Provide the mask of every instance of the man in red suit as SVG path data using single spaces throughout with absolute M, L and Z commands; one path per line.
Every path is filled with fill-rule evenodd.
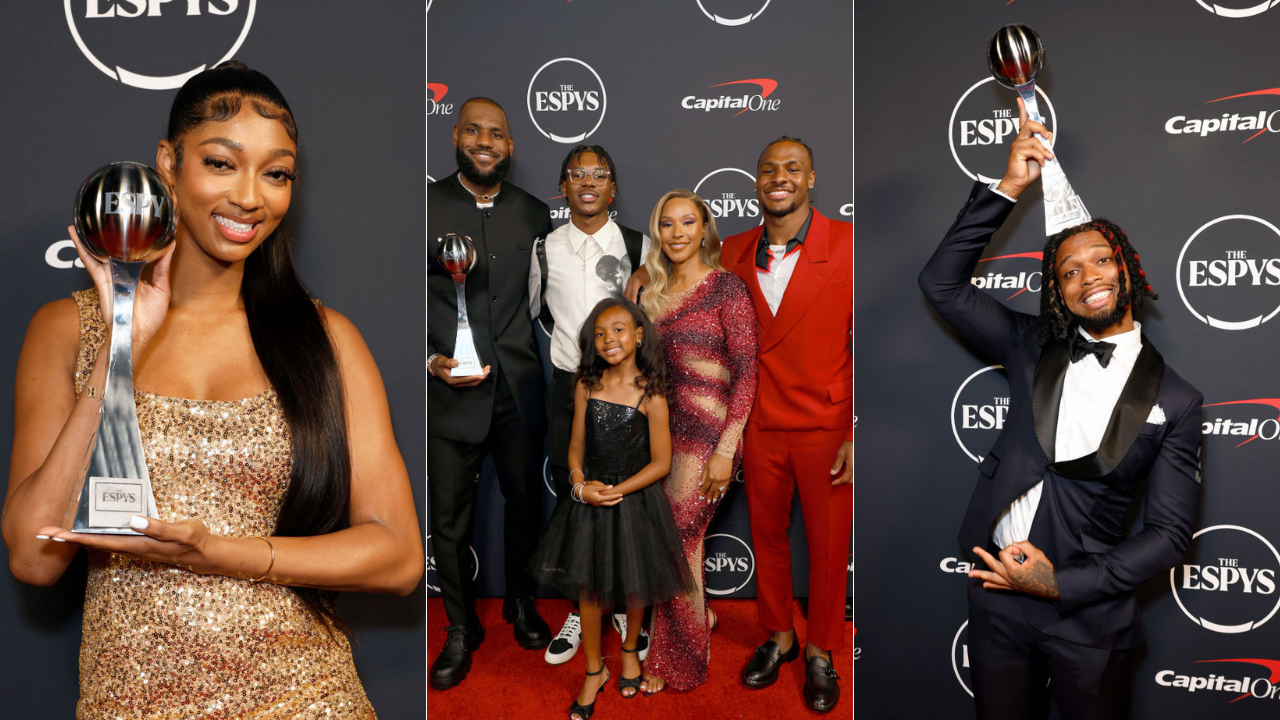
M 792 497 L 798 487 L 809 553 L 809 598 L 805 699 L 811 709 L 824 713 L 834 708 L 840 692 L 829 652 L 845 645 L 845 605 L 848 555 L 852 522 L 852 224 L 827 218 L 809 206 L 809 191 L 816 182 L 811 149 L 797 138 L 783 137 L 769 144 L 759 158 L 755 188 L 764 217 L 763 227 L 725 239 L 720 257 L 726 269 L 742 277 L 750 291 L 759 321 L 759 386 L 744 437 L 744 474 L 758 574 L 757 591 L 760 622 L 773 633 L 742 670 L 743 683 L 754 689 L 774 683 L 781 665 L 798 657 L 799 642 L 792 624 L 793 597 L 788 527 Z

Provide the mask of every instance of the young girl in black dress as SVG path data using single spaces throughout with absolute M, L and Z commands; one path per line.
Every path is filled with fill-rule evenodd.
M 612 298 L 601 301 L 590 313 L 579 334 L 582 358 L 578 374 L 569 460 L 573 501 L 559 504 L 530 563 L 535 578 L 579 600 L 588 676 L 569 713 L 576 720 L 588 720 L 594 711 L 595 694 L 609 682 L 601 655 L 602 614 L 610 607 L 626 607 L 627 619 L 619 684 L 623 697 L 633 697 L 639 689 L 642 671 L 635 650 L 646 606 L 676 597 L 691 586 L 668 503 L 659 481 L 670 472 L 671 448 L 666 395 L 669 388 L 664 357 L 650 321 L 634 303 Z

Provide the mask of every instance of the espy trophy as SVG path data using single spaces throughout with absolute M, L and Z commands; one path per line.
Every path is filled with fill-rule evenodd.
M 177 217 L 171 193 L 153 169 L 134 162 L 116 162 L 98 169 L 83 183 L 76 200 L 74 214 L 75 229 L 87 252 L 109 263 L 112 284 L 110 356 L 98 430 L 90 454 L 88 468 L 76 503 L 76 513 L 72 529 L 76 532 L 108 534 L 139 534 L 128 526 L 134 515 L 158 516 L 141 442 L 133 387 L 132 329 L 135 294 L 143 268 L 173 241 Z
M 1043 123 L 1036 99 L 1035 80 L 1043 68 L 1044 49 L 1039 37 L 1032 29 L 1024 25 L 1010 24 L 999 29 L 990 40 L 987 56 L 989 69 L 998 83 L 1017 92 L 1023 98 L 1028 117 L 1032 121 Z M 1086 222 L 1091 219 L 1082 201 L 1072 188 L 1056 158 L 1046 162 L 1041 173 L 1045 210 L 1046 235 L 1051 235 L 1066 228 Z M 1048 147 L 1042 136 L 1036 136 Z
M 476 351 L 467 313 L 465 293 L 465 277 L 475 266 L 476 254 L 473 242 L 469 236 L 448 233 L 442 238 L 438 238 L 437 259 L 440 264 L 451 276 L 455 285 L 458 322 L 453 358 L 459 363 L 449 373 L 454 377 L 469 377 L 483 374 L 483 367 Z

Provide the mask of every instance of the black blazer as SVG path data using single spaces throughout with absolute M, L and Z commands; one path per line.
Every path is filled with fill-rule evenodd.
M 533 325 L 529 315 L 528 275 L 534 241 L 552 230 L 548 205 L 509 183 L 504 183 L 492 208 L 480 210 L 455 175 L 427 186 L 427 354 L 439 353 L 452 358 L 457 334 L 457 303 L 454 282 L 436 259 L 437 239 L 450 232 L 471 237 L 476 249 L 476 263 L 465 282 L 467 308 L 476 350 L 482 363 L 493 366 L 490 377 L 476 387 L 456 389 L 436 378 L 428 378 L 428 435 L 461 442 L 480 443 L 488 435 L 499 372 L 512 390 L 521 419 L 530 433 L 541 433 L 545 427 L 544 396 L 545 385 Z
M 990 547 L 993 524 L 1003 509 L 1043 479 L 1044 485 L 1029 539 L 1054 565 L 1061 597 L 1055 601 L 1023 595 L 1028 622 L 1048 634 L 1092 647 L 1121 649 L 1134 647 L 1144 639 L 1134 589 L 1144 581 L 1174 567 L 1188 547 L 1199 500 L 1202 395 L 1167 366 L 1147 338 L 1115 408 L 1097 452 L 1072 461 L 1053 461 L 1059 403 L 1069 359 L 1065 341 L 1038 346 L 1039 318 L 1011 310 L 971 284 L 970 277 L 993 233 L 1000 227 L 1015 205 L 978 182 L 955 222 L 919 276 L 920 287 L 931 304 L 961 335 L 1006 368 L 1010 386 L 1010 409 L 1000 436 L 984 461 L 958 538 L 963 553 L 975 562 L 971 547 Z M 1146 480 L 1143 528 L 1132 536 L 1125 537 L 1126 515 Z M 1164 423 L 1146 422 L 1156 404 L 1164 411 Z

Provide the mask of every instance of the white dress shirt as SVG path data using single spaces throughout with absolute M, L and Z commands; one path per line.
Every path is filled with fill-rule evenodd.
M 1112 413 L 1141 351 L 1141 324 L 1136 321 L 1134 330 L 1104 338 L 1105 342 L 1114 343 L 1115 348 L 1107 368 L 1103 368 L 1095 355 L 1090 354 L 1070 365 L 1066 372 L 1058 412 L 1053 461 L 1058 462 L 1079 458 L 1098 450 Z M 1004 510 L 998 518 L 992 537 L 998 547 L 1003 548 L 1014 542 L 1027 540 L 1043 489 L 1041 481 Z M 1082 329 L 1078 329 L 1081 335 L 1091 341 L 1096 340 Z
M 571 372 L 576 371 L 580 360 L 578 333 L 589 312 L 599 301 L 609 297 L 622 298 L 626 282 L 632 271 L 621 229 L 610 219 L 595 235 L 588 235 L 569 222 L 556 229 L 546 237 L 545 245 L 548 273 L 540 301 L 546 303 L 554 321 L 550 352 L 552 361 L 556 368 Z M 531 258 L 530 283 L 532 303 L 538 302 L 532 291 L 540 285 L 540 268 L 535 251 Z M 649 252 L 651 240 L 645 235 L 642 242 L 641 259 Z

